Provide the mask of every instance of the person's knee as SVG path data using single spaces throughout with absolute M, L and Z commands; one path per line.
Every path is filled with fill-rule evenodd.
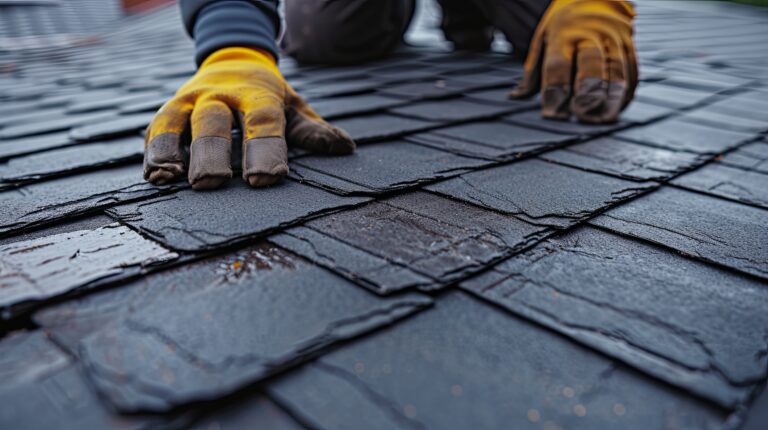
M 402 0 L 351 0 L 347 1 L 311 0 L 289 0 L 285 2 L 286 12 L 286 30 L 283 41 L 283 47 L 289 55 L 304 63 L 314 63 L 337 64 L 361 62 L 382 57 L 391 52 L 400 42 L 411 13 L 404 5 L 409 2 Z

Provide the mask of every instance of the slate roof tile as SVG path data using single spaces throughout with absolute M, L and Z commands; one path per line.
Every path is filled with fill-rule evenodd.
M 175 260 L 178 255 L 142 237 L 126 227 L 114 223 L 93 230 L 82 230 L 12 243 L 0 246 L 0 271 L 3 275 L 3 287 L 0 291 L 0 314 L 3 318 L 12 317 L 34 303 L 63 295 L 84 288 L 92 288 L 107 281 L 112 281 L 141 273 L 145 267 Z
M 66 130 L 81 125 L 110 119 L 114 114 L 108 111 L 93 112 L 78 114 L 71 114 L 51 120 L 39 121 L 17 124 L 0 129 L 0 139 L 4 140 L 22 137 L 38 135 Z
M 376 94 L 363 94 L 356 95 L 315 100 L 311 104 L 314 110 L 327 119 L 333 119 L 345 116 L 366 114 L 380 111 L 406 103 L 403 100 Z
M 423 192 L 416 192 L 369 204 L 351 211 L 347 211 L 310 221 L 302 227 L 290 229 L 269 239 L 372 290 L 384 294 L 415 287 L 425 290 L 441 288 L 490 266 L 494 263 L 536 242 L 551 231 L 545 227 L 537 227 L 508 216 L 480 209 Z
M 456 175 L 489 163 L 479 160 L 460 156 L 403 141 L 388 141 L 362 146 L 352 156 L 342 157 L 312 156 L 302 157 L 293 163 L 290 175 L 300 181 L 317 186 L 339 194 L 373 194 L 404 189 Z
M 317 267 L 275 250 L 278 259 L 250 252 L 235 258 L 241 264 L 230 263 L 228 275 L 247 277 L 247 282 L 240 281 L 208 288 L 180 297 L 185 306 L 179 309 L 177 300 L 158 300 L 135 312 L 118 319 L 112 329 L 99 331 L 79 342 L 83 364 L 106 399 L 122 411 L 162 411 L 194 401 L 210 400 L 223 396 L 296 363 L 310 358 L 323 348 L 394 322 L 429 305 L 431 301 L 426 297 L 412 294 L 386 299 L 377 298 Z M 214 261 L 195 268 L 203 271 L 202 279 L 209 278 L 205 272 L 215 271 L 219 265 Z M 257 275 L 246 273 L 257 271 L 262 263 L 270 266 Z M 171 310 L 175 318 L 164 317 Z
M 763 209 L 748 206 L 709 196 L 668 187 L 664 187 L 657 192 L 616 208 L 594 219 L 590 223 L 624 234 L 640 238 L 672 248 L 699 259 L 712 262 L 763 278 L 768 279 L 768 213 Z
M 641 145 L 608 137 L 604 137 L 570 146 L 560 150 L 547 152 L 541 155 L 540 158 L 574 167 L 621 177 L 634 180 L 664 180 L 676 175 L 693 169 L 709 160 L 709 156 L 687 152 L 681 152 Z
M 700 169 L 674 179 L 672 183 L 678 186 L 688 189 L 714 195 L 768 209 L 768 174 L 744 170 L 721 164 L 710 164 Z
M 68 130 L 63 132 L 52 133 L 34 136 L 0 140 L 0 160 L 4 161 L 10 158 L 67 146 L 77 143 L 70 139 Z
M 656 247 L 591 228 L 582 228 L 564 236 L 547 240 L 529 251 L 503 262 L 490 273 L 462 283 L 462 288 L 496 303 L 525 318 L 529 318 L 653 375 L 730 408 L 746 400 L 767 373 L 764 333 L 768 320 L 760 310 L 768 306 L 768 291 L 759 281 L 709 266 Z
M 139 136 L 88 144 L 81 144 L 15 158 L 0 164 L 0 190 L 21 184 L 83 171 L 96 169 L 115 164 L 130 163 L 141 161 L 143 156 L 144 140 Z
M 598 174 L 589 173 L 540 160 L 533 159 L 498 167 L 468 173 L 449 180 L 427 186 L 428 190 L 453 198 L 511 215 L 534 224 L 557 228 L 565 228 L 583 220 L 613 205 L 653 189 L 657 185 L 652 182 L 633 182 Z M 528 184 L 524 188 L 519 184 Z
M 706 91 L 682 88 L 662 83 L 652 84 L 641 85 L 637 88 L 635 96 L 637 100 L 647 103 L 674 108 L 684 108 L 698 105 L 710 98 L 714 95 L 714 91 Z
M 104 139 L 123 135 L 136 134 L 147 127 L 154 116 L 156 112 L 142 112 L 132 114 L 118 115 L 111 118 L 104 118 L 97 123 L 77 127 L 70 130 L 70 138 L 77 141 L 91 141 Z
M 241 180 L 235 179 L 226 191 L 211 193 L 199 192 L 189 189 L 171 195 L 115 207 L 107 211 L 110 215 L 172 249 L 186 251 L 202 251 L 218 247 L 227 246 L 267 234 L 272 231 L 287 227 L 309 218 L 357 205 L 369 199 L 361 197 L 342 197 L 291 181 L 286 181 L 256 193 Z M 260 208 L 256 217 L 252 213 L 256 207 Z
M 505 428 L 512 422 L 534 426 L 549 423 L 562 428 L 605 429 L 620 427 L 631 429 L 660 428 L 670 419 L 682 427 L 704 428 L 717 425 L 724 419 L 720 413 L 693 399 L 681 399 L 675 390 L 647 379 L 619 364 L 536 326 L 484 305 L 472 298 L 454 292 L 444 296 L 434 307 L 389 330 L 380 332 L 325 355 L 316 361 L 269 384 L 266 391 L 291 409 L 301 411 L 314 428 L 332 428 L 339 420 L 340 410 L 374 420 L 365 427 L 406 429 L 427 428 L 452 429 L 481 428 Z
M 29 228 L 48 224 L 96 211 L 118 204 L 144 198 L 149 198 L 177 190 L 188 186 L 180 183 L 157 186 L 151 185 L 143 179 L 141 165 L 132 164 L 127 166 L 104 169 L 94 172 L 80 174 L 26 186 L 21 189 L 0 192 L 3 204 L 0 208 L 0 237 L 24 231 Z

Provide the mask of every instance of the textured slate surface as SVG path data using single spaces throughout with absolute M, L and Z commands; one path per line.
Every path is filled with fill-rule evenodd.
M 418 429 L 506 428 L 513 422 L 520 428 L 631 429 L 663 428 L 670 421 L 680 428 L 715 428 L 724 418 L 696 400 L 680 398 L 677 392 L 662 384 L 650 381 L 623 366 L 540 328 L 458 293 L 450 293 L 433 308 L 390 330 L 379 333 L 321 357 L 318 361 L 280 379 L 268 387 L 269 393 L 291 408 L 305 414 L 315 428 L 356 428 L 364 416 L 372 418 L 365 428 Z
M 0 192 L 0 198 L 3 202 L 0 212 L 0 237 L 35 226 L 52 223 L 66 218 L 91 212 L 117 204 L 140 198 L 148 198 L 186 186 L 180 183 L 162 186 L 154 186 L 144 181 L 140 165 L 129 165 L 124 167 L 100 170 L 96 172 L 70 176 L 64 178 L 27 186 L 22 189 Z
M 332 119 L 352 114 L 357 115 L 379 111 L 405 103 L 403 100 L 384 96 L 376 94 L 363 94 L 358 95 L 317 100 L 310 103 L 314 110 L 326 119 Z
M 270 238 L 274 242 L 306 257 L 366 287 L 383 294 L 403 289 L 416 287 L 427 290 L 443 287 L 455 281 L 485 268 L 515 251 L 536 242 L 549 233 L 548 229 L 534 226 L 511 217 L 486 211 L 423 192 L 417 192 L 399 196 L 382 202 L 375 202 L 352 211 L 343 212 L 308 222 L 305 226 L 288 230 L 284 233 Z
M 687 88 L 682 88 L 670 85 L 660 84 L 641 85 L 636 91 L 636 96 L 637 100 L 648 103 L 677 108 L 683 108 L 697 105 L 712 97 L 714 93 L 710 91 Z
M 576 136 L 555 133 L 496 122 L 479 122 L 443 128 L 431 132 L 408 136 L 408 140 L 413 142 L 466 156 L 499 160 L 505 160 L 519 157 L 526 154 L 534 153 L 566 144 L 575 140 Z
M 742 170 L 721 164 L 712 164 L 677 178 L 672 183 L 683 188 L 706 193 L 762 207 L 768 210 L 768 174 Z
M 334 125 L 343 128 L 358 143 L 362 143 L 374 141 L 385 140 L 398 137 L 415 132 L 437 127 L 440 125 L 432 122 L 386 114 L 375 114 L 369 115 L 335 120 Z
M 362 203 L 367 198 L 359 197 L 342 197 L 290 181 L 284 181 L 278 185 L 254 191 L 241 180 L 234 180 L 227 189 L 208 193 L 194 191 L 190 189 L 169 196 L 116 207 L 110 210 L 109 214 L 148 235 L 154 239 L 173 249 L 188 251 L 199 251 L 227 245 L 265 234 L 279 228 L 283 228 L 307 218 Z
M 133 133 L 136 134 L 141 130 L 146 128 L 154 116 L 156 112 L 140 112 L 142 113 L 129 114 L 117 116 L 100 121 L 96 123 L 80 126 L 70 130 L 70 138 L 79 141 L 90 141 L 103 139 L 111 137 L 125 135 Z
M 693 257 L 727 266 L 740 271 L 768 279 L 768 214 L 765 210 L 691 192 L 666 187 L 643 198 L 614 209 L 595 219 L 591 223 L 625 234 L 644 239 L 675 249 Z
M 633 128 L 617 133 L 615 136 L 638 142 L 679 151 L 687 151 L 705 154 L 719 153 L 736 147 L 745 142 L 754 138 L 755 134 L 734 131 L 702 125 L 678 118 L 671 118 L 648 125 Z
M 747 277 L 736 275 L 649 245 L 590 228 L 583 228 L 559 238 L 547 240 L 530 251 L 514 257 L 495 267 L 492 271 L 463 283 L 462 288 L 500 305 L 522 317 L 529 318 L 649 373 L 727 407 L 733 407 L 746 400 L 766 374 L 768 361 L 765 333 L 768 328 L 768 315 L 760 310 L 768 307 L 768 292 L 763 284 Z
M 89 144 L 85 144 L 14 158 L 0 165 L 0 189 L 9 186 L 56 176 L 74 173 L 80 171 L 104 167 L 114 164 L 141 161 L 143 153 L 144 140 L 139 136 L 111 141 Z
M 64 132 L 44 134 L 40 136 L 23 137 L 15 139 L 8 139 L 0 141 L 0 160 L 6 160 L 12 157 L 53 149 L 70 145 L 76 143 L 69 138 L 68 130 Z
M 709 157 L 699 154 L 662 149 L 606 137 L 570 146 L 564 149 L 548 152 L 539 156 L 543 159 L 560 163 L 570 166 L 636 180 L 662 180 L 690 170 L 707 161 Z
M 94 230 L 82 230 L 7 244 L 0 247 L 0 270 L 3 287 L 0 291 L 0 305 L 6 317 L 15 313 L 13 306 L 52 298 L 95 284 L 108 278 L 112 279 L 138 273 L 146 266 L 173 261 L 177 255 L 146 239 L 126 227 L 114 223 Z
M 564 228 L 582 220 L 608 207 L 647 191 L 656 186 L 653 182 L 637 183 L 607 176 L 583 172 L 567 167 L 539 160 L 527 160 L 522 162 L 469 173 L 450 180 L 427 186 L 428 190 L 490 209 L 515 216 L 533 224 L 558 228 Z
M 160 411 L 196 400 L 210 400 L 234 391 L 315 354 L 321 349 L 391 323 L 429 305 L 432 301 L 425 296 L 407 295 L 389 299 L 378 298 L 316 267 L 288 255 L 272 267 L 244 280 L 215 288 L 210 287 L 183 297 L 184 308 L 177 307 L 179 302 L 158 300 L 117 322 L 113 328 L 95 333 L 80 342 L 81 357 L 100 392 L 113 404 L 123 411 L 149 410 Z M 259 261 L 247 260 L 236 270 L 257 271 Z M 217 266 L 206 265 L 203 270 L 210 271 Z M 167 318 L 168 311 L 173 313 L 173 318 Z
M 343 194 L 352 193 L 368 194 L 393 191 L 435 181 L 442 178 L 453 176 L 488 163 L 480 160 L 463 157 L 402 141 L 389 141 L 363 146 L 350 156 L 340 157 L 308 156 L 298 159 L 291 165 L 291 176 L 303 182 L 321 187 L 330 191 Z

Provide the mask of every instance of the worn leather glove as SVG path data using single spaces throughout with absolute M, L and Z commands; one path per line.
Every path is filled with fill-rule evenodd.
M 285 81 L 270 54 L 254 49 L 233 47 L 219 50 L 209 56 L 196 73 L 158 112 L 147 130 L 144 163 L 144 178 L 153 183 L 160 184 L 175 180 L 184 173 L 184 148 L 186 132 L 191 127 L 191 140 L 188 179 L 194 189 L 212 189 L 225 184 L 232 177 L 231 158 L 231 129 L 236 117 L 243 132 L 242 161 L 242 177 L 253 187 L 271 185 L 288 173 L 287 156 L 287 143 L 313 151 L 331 154 L 349 154 L 355 150 L 354 141 L 343 131 L 328 124 L 306 104 Z
M 632 99 L 638 80 L 637 64 L 633 39 L 633 25 L 634 9 L 627 0 L 553 0 L 536 29 L 524 67 L 525 75 L 518 87 L 510 93 L 510 97 L 517 98 L 532 96 L 541 88 L 542 117 L 567 120 L 572 112 L 581 122 L 594 123 L 616 122 L 620 112 Z

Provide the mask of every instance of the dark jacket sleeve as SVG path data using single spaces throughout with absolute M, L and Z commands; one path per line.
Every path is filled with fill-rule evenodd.
M 178 0 L 184 25 L 190 36 L 194 39 L 196 48 L 196 61 L 199 66 L 210 54 L 221 48 L 236 46 L 255 47 L 266 50 L 277 58 L 278 52 L 276 40 L 280 30 L 280 20 L 278 12 L 278 0 Z

